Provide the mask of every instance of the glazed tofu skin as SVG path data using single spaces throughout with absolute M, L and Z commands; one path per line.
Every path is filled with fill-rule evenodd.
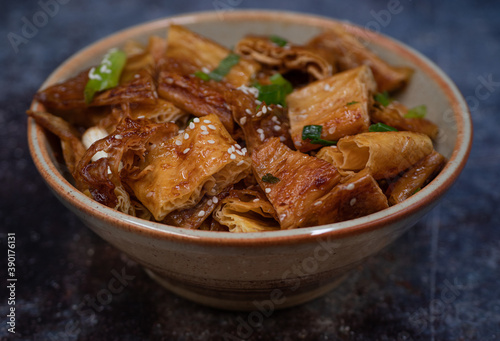
M 200 119 L 195 119 L 185 131 L 177 136 L 155 147 L 138 166 L 146 174 L 136 180 L 131 179 L 127 183 L 135 195 L 151 212 L 156 220 L 162 221 L 171 211 L 193 207 L 205 195 L 216 196 L 227 187 L 246 177 L 250 171 L 250 159 L 247 154 L 232 138 L 220 121 L 215 115 L 208 115 Z
M 380 58 L 349 32 L 347 26 L 337 25 L 336 26 L 313 38 L 308 44 L 308 46 L 321 50 L 328 54 L 331 54 L 336 61 L 336 66 L 340 72 L 346 70 L 358 67 L 362 65 L 368 65 L 372 71 L 378 87 L 378 91 L 382 92 L 386 91 L 390 92 L 399 90 L 405 86 L 409 81 L 413 73 L 412 69 L 408 67 L 402 67 L 392 66 Z
M 303 152 L 320 148 L 321 146 L 302 139 L 303 128 L 308 125 L 318 125 L 322 126 L 321 138 L 325 140 L 336 141 L 342 137 L 367 132 L 370 124 L 369 109 L 372 102 L 372 95 L 376 88 L 371 71 L 367 66 L 363 66 L 337 74 L 323 80 L 315 82 L 295 91 L 287 97 L 292 138 L 296 148 Z
M 267 37 L 248 36 L 239 41 L 235 49 L 237 53 L 247 57 L 263 65 L 265 68 L 276 71 L 282 74 L 292 71 L 300 71 L 306 73 L 313 80 L 320 80 L 330 76 L 332 73 L 332 65 L 319 53 L 310 48 L 293 45 L 287 43 L 283 47 L 277 44 Z

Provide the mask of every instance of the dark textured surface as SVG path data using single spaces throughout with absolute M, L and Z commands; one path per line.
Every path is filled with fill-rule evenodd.
M 258 340 L 500 340 L 500 218 L 496 212 L 500 202 L 499 178 L 500 154 L 500 70 L 498 58 L 500 54 L 500 3 L 495 1 L 401 1 L 402 10 L 379 25 L 382 32 L 406 43 L 435 61 L 456 83 L 471 107 L 475 131 L 474 144 L 468 164 L 457 182 L 438 207 L 393 245 L 370 260 L 336 290 L 321 298 L 298 307 L 276 312 L 248 328 L 242 321 L 248 321 L 249 314 L 218 311 L 191 303 L 164 290 L 146 276 L 140 267 L 95 235 L 62 206 L 48 190 L 31 162 L 26 140 L 26 120 L 24 114 L 35 91 L 52 70 L 73 53 L 90 43 L 119 29 L 150 20 L 189 11 L 212 10 L 221 4 L 231 4 L 223 10 L 247 8 L 279 8 L 346 19 L 363 26 L 376 21 L 374 14 L 389 7 L 387 1 L 308 1 L 241 0 L 201 1 L 61 1 L 67 3 L 59 7 L 58 12 L 15 52 L 7 37 L 8 32 L 22 34 L 23 16 L 31 20 L 41 8 L 38 1 L 4 1 L 0 12 L 1 34 L 0 177 L 2 188 L 0 200 L 0 322 L 0 339 L 29 340 L 234 340 L 240 337 Z M 6 284 L 7 232 L 16 232 L 16 335 L 7 332 L 6 315 L 8 310 Z M 106 288 L 117 273 L 126 272 L 128 277 L 111 297 L 106 296 Z M 480 87 L 489 78 L 489 87 Z

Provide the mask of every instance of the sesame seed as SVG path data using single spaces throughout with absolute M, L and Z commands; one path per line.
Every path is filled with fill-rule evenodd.
M 271 188 L 266 188 L 265 191 L 266 193 L 270 193 L 271 192 Z
M 187 154 L 190 150 L 190 148 L 186 148 L 183 152 L 183 154 Z
M 262 111 L 259 111 L 256 115 L 256 117 L 261 117 L 262 115 Z
M 154 191 L 151 191 L 147 193 L 146 197 L 150 197 L 154 195 Z
M 213 140 L 208 140 L 207 142 L 211 144 L 214 144 L 216 142 Z
M 174 82 L 173 78 L 166 78 L 166 82 L 169 84 L 173 84 Z M 137 76 L 136 78 L 138 78 Z
M 211 72 L 210 71 L 207 67 L 202 67 L 202 72 L 207 73 L 207 74 Z
M 236 160 L 236 155 L 235 154 L 231 154 L 230 157 L 230 159 L 234 160 L 235 158 Z
M 328 133 L 331 134 L 333 134 L 335 132 L 336 128 L 334 127 L 332 127 L 328 129 Z
M 116 140 L 117 139 L 120 140 L 121 138 L 122 140 L 123 136 L 119 134 L 118 134 L 114 136 Z
M 216 127 L 214 125 L 210 124 L 209 126 L 208 124 L 208 128 L 214 130 L 216 130 Z
M 330 89 L 330 87 L 327 83 L 326 85 L 325 83 L 324 88 L 325 91 L 329 91 Z
M 141 119 L 146 117 L 143 115 L 139 116 L 138 115 L 138 119 Z
M 199 117 L 198 119 L 197 117 L 193 119 L 194 124 L 195 123 L 199 123 L 200 122 Z
M 177 133 L 182 134 L 184 133 L 184 130 L 178 130 L 180 131 Z
M 267 113 L 267 106 L 263 106 L 262 109 L 262 111 L 264 114 Z
M 318 201 L 313 204 L 314 206 L 318 206 L 322 204 L 322 201 Z
M 209 133 L 209 132 L 205 130 L 200 133 L 203 135 L 208 135 Z
M 192 122 L 190 122 L 189 127 L 190 129 L 194 129 L 195 128 L 195 124 Z
M 256 133 L 263 134 L 264 132 L 264 130 L 260 128 L 256 130 L 258 132 Z
M 278 109 L 279 108 L 283 108 L 284 107 L 280 104 L 277 104 Z
M 203 122 L 208 124 L 212 122 L 209 120 L 203 120 L 205 121 Z
M 272 119 L 273 121 L 279 123 L 279 121 L 277 117 L 278 116 L 273 116 Z
M 245 111 L 247 114 L 252 115 L 252 114 L 251 110 L 247 108 Z
M 207 129 L 208 128 L 204 125 L 201 125 L 200 129 L 201 127 L 201 131 L 202 130 L 206 131 Z
M 212 199 L 209 199 L 207 202 L 208 205 L 211 206 L 213 202 L 212 203 Z
M 212 199 L 214 204 L 217 204 L 218 202 L 218 198 L 214 196 Z
M 346 189 L 349 190 L 353 190 L 355 186 L 353 185 L 355 184 L 350 183 L 352 184 L 347 185 Z
M 246 123 L 247 119 L 246 117 L 242 117 L 240 120 L 240 124 L 243 125 Z
M 245 155 L 247 152 L 247 148 L 243 148 L 242 151 Z
M 235 144 L 235 147 L 239 149 L 243 148 L 238 144 Z
M 176 140 L 175 143 L 175 144 L 179 146 L 183 144 L 182 143 L 180 140 Z
M 280 136 L 279 138 L 281 142 L 285 142 L 286 140 L 287 139 L 283 136 Z
M 198 214 L 198 217 L 203 217 L 205 215 L 205 211 L 201 210 Z
M 354 198 L 350 200 L 350 206 L 353 206 L 356 202 L 357 201 L 356 198 Z
M 255 100 L 255 102 L 258 106 L 259 105 L 263 103 L 259 100 Z
M 242 151 L 238 150 L 235 151 L 235 152 L 240 155 L 243 156 L 244 154 Z
M 189 138 L 189 134 L 187 133 L 184 134 L 184 139 L 188 140 L 187 139 Z
M 276 125 L 273 127 L 275 131 L 277 131 L 281 130 L 281 126 L 277 125 Z
M 231 154 L 232 153 L 232 149 L 230 146 L 227 150 L 227 152 Z
M 255 198 L 253 201 L 253 202 L 257 202 L 261 200 L 259 198 Z
M 240 160 L 237 164 L 237 166 L 241 166 L 244 162 L 244 160 Z
M 134 78 L 138 79 L 136 78 L 140 78 L 140 75 L 139 74 L 135 74 L 134 77 Z M 173 82 L 173 79 L 172 80 Z
M 261 141 L 264 141 L 265 137 L 265 135 L 264 134 L 260 134 L 259 138 L 260 138 Z

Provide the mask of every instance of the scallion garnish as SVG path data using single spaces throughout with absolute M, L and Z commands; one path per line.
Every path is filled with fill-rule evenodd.
M 274 184 L 280 181 L 280 179 L 274 176 L 270 173 L 267 173 L 262 177 L 262 181 L 268 183 Z
M 205 81 L 209 81 L 211 79 L 209 75 L 206 73 L 202 71 L 197 71 L 193 74 L 197 77 Z
M 202 71 L 197 71 L 193 74 L 199 78 L 206 81 L 212 79 L 216 81 L 221 81 L 230 71 L 232 67 L 239 63 L 240 56 L 233 53 L 229 53 L 219 64 L 214 70 L 208 73 L 208 74 Z
M 89 79 L 84 90 L 85 103 L 90 104 L 94 97 L 95 93 L 101 91 L 116 87 L 118 85 L 121 73 L 126 62 L 126 53 L 117 49 L 110 49 L 104 57 L 99 66 L 91 68 L 88 75 Z
M 275 35 L 271 35 L 269 38 L 269 40 L 273 42 L 275 44 L 281 47 L 285 46 L 289 42 L 283 38 Z
M 281 74 L 277 73 L 269 78 L 271 84 L 267 85 L 264 85 L 257 83 L 253 85 L 259 90 L 258 100 L 267 104 L 279 104 L 285 107 L 286 103 L 286 96 L 294 90 L 290 82 L 284 78 Z
M 336 145 L 338 141 L 332 141 L 321 139 L 322 126 L 320 125 L 306 125 L 308 126 L 304 126 L 302 133 L 302 140 L 304 140 L 309 139 L 311 143 L 315 144 L 319 144 L 327 146 Z
M 403 116 L 406 118 L 414 118 L 421 119 L 425 117 L 427 113 L 427 109 L 426 105 L 420 105 L 408 110 L 408 112 Z
M 369 130 L 369 132 L 385 132 L 394 131 L 398 131 L 396 128 L 389 126 L 383 123 L 378 123 L 370 125 Z
M 357 101 L 350 101 L 352 102 L 348 102 L 346 105 L 348 106 L 360 103 Z
M 378 93 L 374 95 L 374 99 L 383 106 L 385 107 L 389 105 L 392 101 L 389 96 L 386 90 L 382 93 Z

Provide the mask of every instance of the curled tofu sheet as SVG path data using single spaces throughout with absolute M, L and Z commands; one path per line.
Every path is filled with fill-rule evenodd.
M 422 188 L 437 175 L 446 163 L 446 158 L 434 150 L 433 152 L 420 161 L 407 171 L 393 183 L 389 186 L 388 195 L 389 204 L 394 205 L 405 200 Z
M 319 80 L 328 77 L 332 74 L 332 65 L 319 53 L 310 48 L 292 45 L 288 44 L 282 47 L 275 44 L 270 39 L 266 37 L 249 36 L 240 40 L 235 48 L 236 52 L 260 63 L 266 67 L 277 71 L 282 74 L 294 70 L 304 71 L 311 76 L 312 79 Z
M 335 27 L 317 36 L 310 41 L 307 46 L 322 50 L 334 56 L 336 61 L 336 67 L 341 71 L 358 67 L 361 65 L 366 65 L 370 66 L 377 84 L 378 91 L 382 92 L 387 91 L 389 92 L 398 90 L 408 83 L 414 71 L 409 67 L 402 67 L 392 66 L 380 58 L 370 50 L 354 36 L 348 32 L 348 27 L 340 24 Z
M 143 175 L 136 180 L 130 179 L 127 183 L 135 195 L 151 212 L 157 221 L 161 221 L 172 211 L 194 207 L 204 195 L 216 196 L 227 187 L 249 175 L 251 162 L 245 149 L 240 147 L 232 138 L 216 115 L 208 115 L 201 118 L 196 118 L 185 131 L 163 143 L 155 146 L 139 165 Z
M 439 128 L 436 124 L 424 118 L 408 118 L 404 117 L 408 112 L 408 108 L 402 104 L 394 101 L 385 107 L 381 106 L 374 106 L 370 112 L 371 120 L 376 123 L 380 122 L 386 124 L 399 130 L 411 131 L 425 134 L 434 140 L 438 136 Z
M 276 211 L 281 229 L 290 229 L 300 227 L 309 226 L 313 204 L 332 190 L 340 182 L 340 175 L 332 164 L 320 159 L 290 149 L 280 142 L 278 138 L 271 138 L 252 152 L 252 168 L 257 181 Z M 273 183 L 264 181 L 269 174 L 280 180 Z M 324 219 L 329 220 L 330 216 Z
M 352 171 L 357 172 L 366 169 L 376 180 L 385 179 L 389 179 L 410 168 L 433 151 L 433 147 L 431 139 L 427 136 L 423 134 L 411 132 L 369 132 L 351 136 L 345 137 L 339 140 L 337 144 L 336 150 L 330 153 L 334 166 L 343 171 Z
M 372 95 L 376 87 L 370 68 L 365 65 L 360 67 L 340 73 L 320 81 L 312 83 L 290 94 L 287 98 L 292 138 L 296 148 L 303 152 L 321 148 L 320 144 L 313 144 L 306 140 L 302 140 L 302 129 L 308 125 L 322 125 L 321 139 L 336 141 L 344 136 L 353 135 L 368 131 L 370 122 L 369 111 L 372 101 Z
M 222 200 L 220 205 L 214 212 L 214 217 L 219 223 L 228 227 L 230 232 L 258 232 L 274 230 L 279 230 L 280 226 L 277 220 L 277 215 L 273 205 L 269 202 L 264 194 L 259 190 L 250 188 L 241 190 L 232 190 L 229 196 Z
M 168 28 L 166 57 L 173 59 L 179 60 L 192 65 L 201 71 L 208 70 L 208 73 L 218 67 L 220 62 L 231 53 L 231 51 L 215 42 L 199 35 L 181 26 L 173 25 Z M 260 70 L 260 65 L 254 61 L 240 58 L 239 63 L 232 67 L 229 73 L 225 76 L 225 80 L 233 86 L 238 87 L 244 85 L 248 85 L 252 76 Z

